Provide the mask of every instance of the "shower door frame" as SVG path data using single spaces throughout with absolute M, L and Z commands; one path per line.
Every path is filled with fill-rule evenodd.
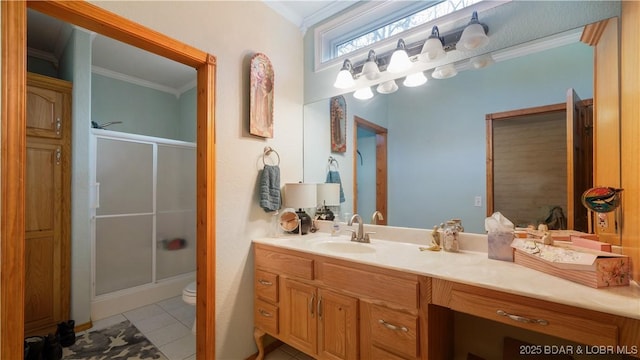
M 0 115 L 0 182 L 1 189 L 0 204 L 0 253 L 2 257 L 0 264 L 0 358 L 13 359 L 23 357 L 25 265 L 25 238 L 24 229 L 26 149 L 26 37 L 27 7 L 70 23 L 190 66 L 197 70 L 197 208 L 196 212 L 197 230 L 197 284 L 196 355 L 199 360 L 215 359 L 215 173 L 215 104 L 216 60 L 214 56 L 89 3 L 81 1 L 2 1 L 0 5 L 2 54 L 1 73 L 1 91 L 2 111 Z

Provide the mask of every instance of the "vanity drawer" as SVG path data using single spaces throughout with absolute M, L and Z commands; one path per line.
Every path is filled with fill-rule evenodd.
M 255 270 L 255 276 L 254 283 L 255 295 L 259 298 L 274 303 L 278 303 L 278 275 L 266 271 L 260 270 Z
M 288 275 L 302 279 L 312 280 L 314 277 L 314 263 L 313 259 L 303 257 L 292 254 L 285 251 L 281 252 L 277 251 L 273 251 L 264 247 L 257 245 L 254 250 L 256 267 L 268 269 L 283 275 Z
M 408 309 L 417 309 L 419 306 L 419 284 L 417 279 L 411 280 L 368 270 L 350 267 L 325 261 L 321 264 L 320 277 L 323 283 L 330 287 L 347 290 L 365 297 L 394 303 Z
M 269 333 L 274 334 L 278 334 L 279 329 L 278 314 L 278 307 L 261 300 L 256 299 L 254 303 L 254 320 L 255 326 Z
M 363 326 L 369 326 L 371 339 L 372 359 L 376 359 L 375 353 L 382 351 L 375 348 L 387 349 L 395 353 L 411 358 L 415 358 L 419 356 L 419 344 L 418 339 L 419 319 L 417 316 L 394 310 L 378 305 L 371 304 L 365 307 L 365 311 L 369 311 L 368 316 L 363 316 L 369 322 Z
M 449 307 L 453 310 L 458 311 L 507 324 L 585 344 L 609 345 L 614 346 L 618 345 L 618 326 L 592 319 L 587 316 L 583 317 L 564 312 L 560 309 L 555 310 L 553 304 L 540 302 L 536 305 L 530 301 L 526 303 L 518 301 L 509 301 L 502 297 L 493 296 L 489 297 L 464 291 L 452 289 Z

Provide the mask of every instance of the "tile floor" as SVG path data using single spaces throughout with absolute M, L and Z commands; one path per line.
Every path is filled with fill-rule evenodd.
M 195 307 L 187 304 L 183 301 L 181 295 L 142 307 L 93 322 L 93 327 L 87 331 L 100 329 L 124 321 L 129 320 L 170 360 L 195 360 L 195 336 L 191 331 L 195 317 Z
M 279 347 L 270 353 L 265 357 L 265 360 L 312 360 L 315 359 L 293 348 L 288 345 L 284 344 Z
M 124 321 L 129 320 L 170 360 L 195 360 L 195 336 L 191 331 L 195 317 L 195 307 L 184 303 L 181 296 L 172 298 L 93 322 L 93 327 L 89 331 L 101 329 Z M 266 355 L 265 360 L 313 360 L 313 358 L 285 344 Z

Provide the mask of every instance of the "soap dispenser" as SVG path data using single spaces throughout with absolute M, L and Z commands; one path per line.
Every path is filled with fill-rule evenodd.
M 332 224 L 331 232 L 331 236 L 338 236 L 340 232 L 340 222 L 339 217 L 336 213 L 335 215 Z

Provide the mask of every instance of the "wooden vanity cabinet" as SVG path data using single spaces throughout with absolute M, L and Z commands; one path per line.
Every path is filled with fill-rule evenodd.
M 255 336 L 259 351 L 258 359 L 262 359 L 264 355 L 262 340 L 264 334 L 268 334 L 306 353 L 319 359 L 345 360 L 358 359 L 358 299 L 324 287 L 315 278 L 314 262 L 318 259 L 309 255 L 256 245 L 255 250 L 255 288 L 254 310 Z
M 275 247 L 263 244 L 254 244 L 255 264 L 255 290 L 254 309 L 255 337 L 259 352 L 257 359 L 264 357 L 263 336 L 268 334 L 318 359 L 411 359 L 448 358 L 449 349 L 439 348 L 440 353 L 431 352 L 427 345 L 427 306 L 430 300 L 430 279 L 413 274 Z
M 439 279 L 432 279 L 433 303 L 449 309 L 517 327 L 549 335 L 581 344 L 596 346 L 609 346 L 615 349 L 626 349 L 630 351 L 629 355 L 640 356 L 632 351 L 637 348 L 640 337 L 640 321 L 600 312 L 498 291 Z

